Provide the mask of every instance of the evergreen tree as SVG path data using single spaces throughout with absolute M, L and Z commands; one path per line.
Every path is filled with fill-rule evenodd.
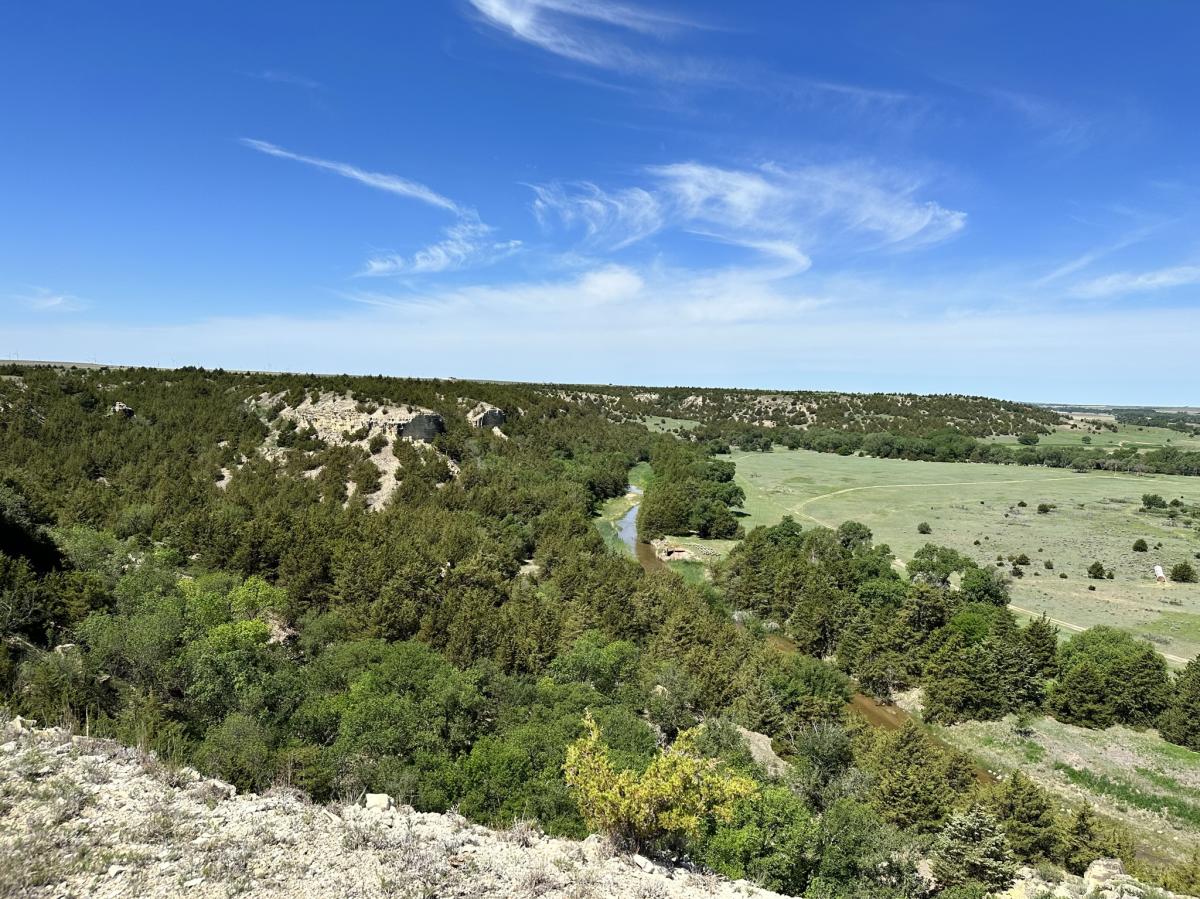
M 1056 718 L 1067 723 L 1089 727 L 1102 728 L 1114 723 L 1109 694 L 1096 664 L 1086 659 L 1068 669 L 1050 694 L 1049 707 Z
M 1062 839 L 1063 851 L 1062 861 L 1065 867 L 1074 874 L 1082 875 L 1092 862 L 1100 858 L 1112 856 L 1115 848 L 1114 841 L 1107 837 L 1100 831 L 1098 819 L 1088 806 L 1082 806 L 1068 825 Z
M 932 849 L 932 871 L 939 884 L 949 887 L 977 881 L 990 889 L 1002 889 L 1010 884 L 1015 874 L 1016 865 L 1004 831 L 994 816 L 977 804 L 954 815 L 938 835 Z
M 1016 771 L 991 797 L 990 806 L 1003 827 L 1010 846 L 1020 859 L 1030 862 L 1046 860 L 1057 857 L 1061 839 L 1048 795 L 1020 771 Z
M 1176 677 L 1168 707 L 1160 719 L 1159 730 L 1162 737 L 1169 741 L 1200 752 L 1200 659 L 1192 659 Z
M 876 776 L 873 803 L 882 817 L 900 827 L 930 830 L 937 828 L 945 819 L 955 798 L 954 785 L 947 779 L 940 752 L 915 722 L 908 721 L 900 730 L 883 736 L 874 748 L 871 766 Z
M 1033 670 L 1044 677 L 1053 677 L 1057 671 L 1058 630 L 1044 614 L 1040 617 L 1032 620 L 1022 629 L 1021 634 L 1027 657 Z

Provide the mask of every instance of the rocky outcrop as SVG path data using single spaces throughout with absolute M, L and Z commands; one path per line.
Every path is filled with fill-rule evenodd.
M 548 838 L 521 821 L 506 831 L 490 831 L 453 814 L 425 814 L 394 805 L 390 797 L 372 793 L 364 804 L 318 806 L 291 788 L 239 796 L 233 787 L 186 769 L 171 769 L 148 755 L 112 742 L 78 737 L 57 729 L 38 730 L 17 718 L 0 726 L 0 896 L 166 899 L 181 896 L 203 899 L 243 894 L 272 899 L 331 896 L 376 897 L 415 896 L 460 897 L 662 897 L 775 897 L 775 893 L 634 855 L 621 855 L 596 836 L 582 842 Z
M 1090 865 L 1082 877 L 1058 872 L 1050 879 L 1032 868 L 1021 868 L 1013 886 L 998 895 L 998 899 L 1191 899 L 1162 889 L 1144 884 L 1126 873 L 1120 859 L 1098 859 Z
M 507 415 L 502 409 L 486 402 L 480 402 L 467 413 L 467 420 L 474 428 L 487 429 L 497 428 L 506 423 Z

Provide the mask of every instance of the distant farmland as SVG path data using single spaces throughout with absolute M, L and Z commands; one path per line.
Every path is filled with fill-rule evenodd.
M 837 524 L 849 518 L 864 523 L 903 560 L 928 541 L 952 547 L 989 566 L 998 558 L 1026 554 L 1032 561 L 1012 586 L 1015 610 L 1057 618 L 1065 631 L 1110 623 L 1151 639 L 1175 666 L 1200 653 L 1200 584 L 1156 584 L 1151 567 L 1195 559 L 1200 547 L 1196 530 L 1139 512 L 1141 495 L 1148 492 L 1200 503 L 1200 478 L 1093 472 L 1080 475 L 1069 470 L 1014 466 L 902 461 L 777 449 L 772 453 L 734 452 L 738 482 L 747 493 L 745 527 L 773 523 L 790 514 L 805 526 Z M 1089 580 L 1086 570 L 1095 560 L 1114 570 L 1113 580 Z M 1137 554 L 1131 547 L 1138 537 L 1147 541 L 1151 551 Z M 933 532 L 927 536 L 916 533 L 918 523 L 929 522 Z M 723 552 L 733 545 L 728 540 L 707 543 Z M 1042 502 L 1056 506 L 1049 514 L 1037 514 Z

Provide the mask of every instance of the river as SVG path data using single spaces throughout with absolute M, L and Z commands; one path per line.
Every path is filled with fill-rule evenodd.
M 653 548 L 650 544 L 639 541 L 637 535 L 637 518 L 640 507 L 640 499 L 633 503 L 631 507 L 618 521 L 616 525 L 618 537 L 628 548 L 630 552 L 646 571 L 657 571 L 666 569 L 666 564 L 658 558 Z M 643 494 L 643 490 L 637 486 L 628 485 L 628 492 L 639 497 Z

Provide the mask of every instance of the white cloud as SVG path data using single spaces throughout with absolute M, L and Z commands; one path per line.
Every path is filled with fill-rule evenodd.
M 1071 295 L 1082 298 L 1104 298 L 1128 294 L 1155 291 L 1196 284 L 1200 284 L 1200 266 L 1184 265 L 1137 273 L 1133 272 L 1115 273 L 1086 281 L 1074 286 L 1070 291 Z
M 498 241 L 492 236 L 495 229 L 481 221 L 474 209 L 463 206 L 422 184 L 395 175 L 365 171 L 349 164 L 297 154 L 267 142 L 253 139 L 242 139 L 243 144 L 268 155 L 300 162 L 335 173 L 377 189 L 400 196 L 413 199 L 453 213 L 459 221 L 443 230 L 443 239 L 420 249 L 410 257 L 393 253 L 375 256 L 369 259 L 360 274 L 372 276 L 407 274 L 431 274 L 454 270 L 475 264 L 489 264 L 514 253 L 522 246 L 519 240 Z
M 128 364 L 221 366 L 232 369 L 318 370 L 588 383 L 681 384 L 873 390 L 957 391 L 1029 400 L 1179 405 L 1189 402 L 1187 379 L 1170 379 L 1142 364 L 1095 366 L 1096 358 L 1123 360 L 1131 344 L 1153 345 L 1167 332 L 1183 346 L 1200 340 L 1200 308 L 1128 310 L 1073 306 L 1069 311 L 1005 311 L 962 317 L 935 313 L 905 318 L 884 305 L 851 309 L 731 275 L 707 296 L 693 283 L 682 287 L 694 305 L 681 309 L 675 297 L 658 303 L 659 288 L 671 288 L 671 272 L 611 273 L 508 288 L 482 287 L 423 294 L 410 301 L 386 301 L 313 315 L 253 315 L 189 320 L 168 325 L 158 320 L 77 324 L 60 321 L 15 323 L 4 335 L 24 358 L 88 359 L 104 346 L 104 361 Z M 581 298 L 581 283 L 592 287 L 593 297 Z
M 11 298 L 37 311 L 52 312 L 70 312 L 79 311 L 88 307 L 89 303 L 85 300 L 69 294 L 58 292 L 42 287 L 34 287 L 22 294 L 14 294 Z
M 300 87 L 312 91 L 318 91 L 324 89 L 322 84 L 305 76 L 281 70 L 268 69 L 255 73 L 254 77 L 266 81 Z
M 403 274 L 428 274 L 460 269 L 469 265 L 493 263 L 519 250 L 522 244 L 520 240 L 497 241 L 492 236 L 494 229 L 475 218 L 468 217 L 444 229 L 445 238 L 418 251 L 410 257 L 397 254 L 388 254 L 370 258 L 361 274 L 371 276 Z
M 964 228 L 967 214 L 918 197 L 920 180 L 864 163 L 789 168 L 768 164 L 755 169 L 728 169 L 692 161 L 647 168 L 652 184 L 609 191 L 590 183 L 535 185 L 534 211 L 543 226 L 556 222 L 584 229 L 587 246 L 618 250 L 670 227 L 752 249 L 790 264 L 794 272 L 808 268 L 811 248 L 848 245 L 851 249 L 909 249 L 945 240 Z
M 292 160 L 335 173 L 373 188 L 409 198 L 459 214 L 464 211 L 453 201 L 441 195 L 424 185 L 392 174 L 370 172 L 345 163 L 315 158 L 292 152 L 265 141 L 243 137 L 242 144 L 267 155 Z
M 680 30 L 705 27 L 688 19 L 655 12 L 630 4 L 611 3 L 604 0 L 470 0 L 472 5 L 488 24 L 546 52 L 576 62 L 625 74 L 651 75 L 662 80 L 679 82 L 721 80 L 719 67 L 705 61 L 687 58 L 666 58 L 650 50 L 632 47 L 616 35 L 662 38 Z
M 656 232 L 663 226 L 663 211 L 657 198 L 649 192 L 637 186 L 608 193 L 589 181 L 570 185 L 553 184 L 532 186 L 536 196 L 533 205 L 534 214 L 544 227 L 555 218 L 568 228 L 581 225 L 589 242 L 594 247 L 613 250 L 623 248 Z
M 1095 123 L 1067 109 L 1059 104 L 1044 98 L 1021 92 L 994 89 L 986 92 L 994 99 L 1026 120 L 1029 125 L 1043 134 L 1046 143 L 1074 152 L 1083 150 L 1092 143 L 1096 129 Z

